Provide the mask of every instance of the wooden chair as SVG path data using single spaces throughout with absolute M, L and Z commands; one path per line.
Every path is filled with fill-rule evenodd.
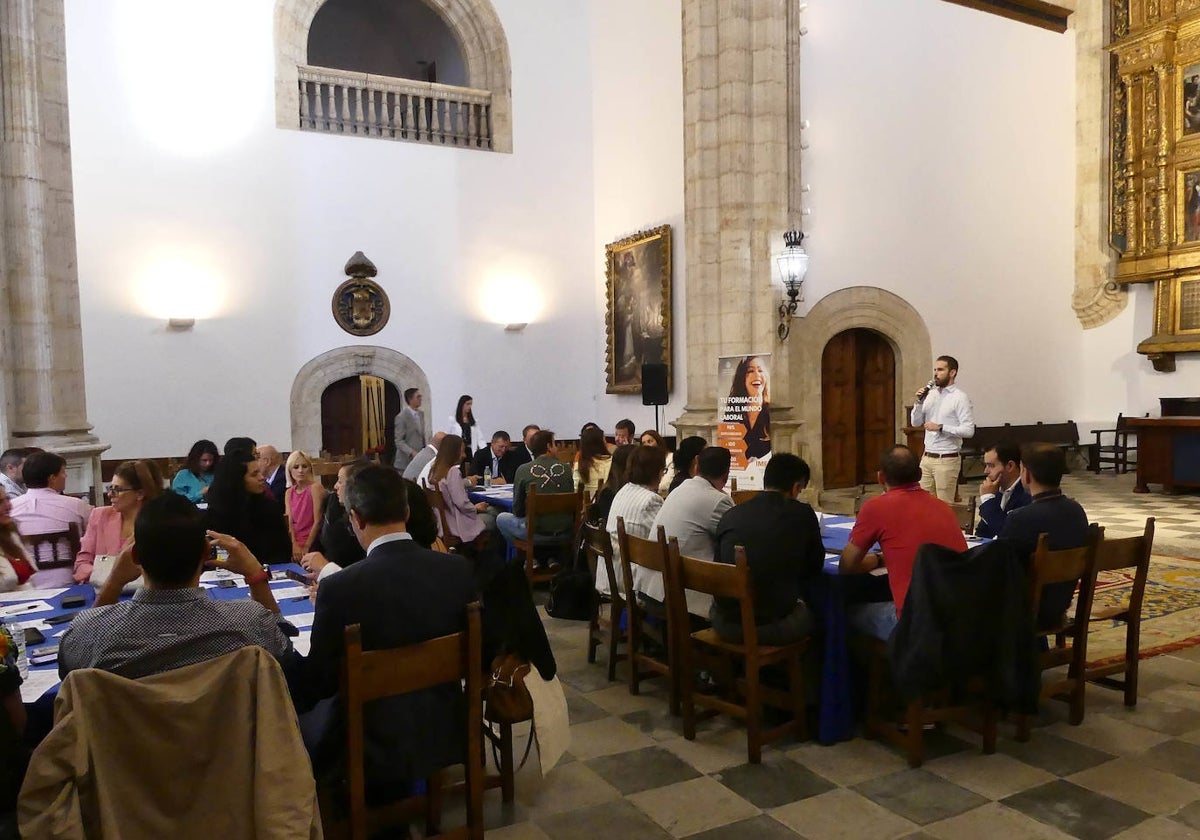
M 627 614 L 627 655 L 629 663 L 629 690 L 632 695 L 640 694 L 640 681 L 661 675 L 668 681 L 669 709 L 672 715 L 678 715 L 680 707 L 679 689 L 673 666 L 675 647 L 673 640 L 673 626 L 667 604 L 659 609 L 638 598 L 634 586 L 633 567 L 637 566 L 661 573 L 665 582 L 668 571 L 668 552 L 665 530 L 660 526 L 655 540 L 645 539 L 626 533 L 623 516 L 617 518 L 617 529 L 624 596 Z M 657 658 L 643 650 L 643 637 L 656 641 L 662 651 L 664 658 Z M 658 622 L 660 631 L 648 618 Z
M 1141 616 L 1143 599 L 1150 561 L 1156 519 L 1151 517 L 1146 520 L 1143 536 L 1118 539 L 1101 539 L 1097 547 L 1095 564 L 1097 572 L 1135 569 L 1133 586 L 1127 603 L 1100 610 L 1093 610 L 1090 618 L 1092 622 L 1109 621 L 1126 623 L 1126 651 L 1123 659 L 1106 665 L 1086 666 L 1084 680 L 1107 687 L 1124 691 L 1124 705 L 1132 707 L 1137 704 L 1137 696 Z M 1116 674 L 1124 674 L 1120 679 L 1112 678 Z
M 955 513 L 960 529 L 969 535 L 974 534 L 975 526 L 977 498 L 975 495 L 969 495 L 967 501 L 962 501 L 950 503 L 950 507 Z
M 743 546 L 735 547 L 735 566 L 680 555 L 677 539 L 672 538 L 668 545 L 667 601 L 677 633 L 676 666 L 686 739 L 695 740 L 696 705 L 746 721 L 748 759 L 751 764 L 761 763 L 762 745 L 794 733 L 801 741 L 807 737 L 804 683 L 801 658 L 809 643 L 808 638 L 783 646 L 759 646 L 751 579 Z M 689 633 L 685 589 L 739 601 L 743 642 L 739 644 L 723 641 L 712 628 Z M 744 665 L 744 677 L 732 680 L 725 696 L 698 693 L 693 685 L 694 657 L 702 653 L 719 656 Z M 760 683 L 760 669 L 770 665 L 783 665 L 787 670 L 789 687 L 787 691 L 766 687 Z M 764 704 L 790 712 L 791 720 L 765 731 L 762 716 Z
M 538 493 L 536 486 L 530 486 L 526 500 L 526 536 L 513 541 L 514 552 L 518 557 L 523 555 L 526 575 L 531 584 L 548 581 L 554 577 L 558 570 L 538 569 L 535 560 L 535 548 L 546 547 L 570 548 L 579 529 L 583 507 L 581 490 L 565 493 Z M 537 517 L 554 514 L 568 514 L 573 518 L 569 529 L 560 534 L 542 535 L 536 532 Z
M 735 490 L 730 493 L 735 506 L 746 502 L 755 497 L 762 491 L 756 490 L 749 490 L 737 491 Z
M 481 631 L 479 603 L 472 603 L 466 610 L 466 629 L 462 632 L 400 648 L 371 651 L 362 650 L 360 624 L 345 628 L 345 657 L 342 670 L 342 688 L 346 717 L 348 796 L 348 826 L 334 822 L 326 827 L 326 836 L 348 836 L 354 840 L 365 840 L 381 826 L 394 824 L 424 814 L 426 821 L 425 837 L 468 838 L 482 840 L 484 833 L 482 807 L 483 780 Z M 442 781 L 440 772 L 427 781 L 427 793 L 369 809 L 365 799 L 365 778 L 364 705 L 374 700 L 401 695 L 459 681 L 466 681 L 465 721 L 466 747 L 464 757 L 467 825 L 444 834 L 439 832 Z M 331 809 L 322 803 L 322 813 L 328 821 Z
M 80 549 L 80 531 L 77 524 L 69 523 L 66 530 L 50 533 L 22 535 L 29 548 L 29 556 L 34 559 L 37 570 L 45 570 L 61 568 L 72 569 L 77 555 Z
M 1030 563 L 1030 589 L 1033 620 L 1037 620 L 1044 590 L 1047 585 L 1079 582 L 1074 617 L 1063 616 L 1062 621 L 1049 628 L 1034 627 L 1036 636 L 1055 637 L 1056 643 L 1040 655 L 1041 671 L 1068 665 L 1066 675 L 1042 686 L 1041 698 L 1065 699 L 1070 705 L 1069 724 L 1078 726 L 1084 718 L 1085 700 L 1087 641 L 1096 580 L 1096 552 L 1101 533 L 1097 525 L 1091 525 L 1089 543 L 1081 548 L 1053 551 L 1048 549 L 1048 534 L 1041 535 Z M 1023 715 L 1018 718 L 1017 740 L 1028 740 L 1030 733 L 1030 716 Z
M 456 551 L 462 547 L 462 540 L 450 530 L 445 501 L 441 492 L 427 485 L 422 488 L 428 502 L 438 518 L 441 528 L 441 539 L 449 551 Z
M 623 639 L 620 629 L 620 618 L 625 609 L 625 599 L 616 580 L 611 539 L 606 529 L 601 525 L 585 523 L 583 527 L 584 541 L 589 571 L 594 580 L 602 563 L 609 585 L 609 595 L 603 595 L 597 591 L 590 620 L 587 659 L 588 663 L 595 663 L 597 647 L 607 642 L 608 654 L 608 681 L 616 681 L 616 663 L 627 658 L 626 654 L 618 654 L 617 647 Z
M 1129 455 L 1137 453 L 1137 432 L 1131 429 L 1126 418 L 1119 412 L 1115 428 L 1092 431 L 1095 441 L 1092 445 L 1092 468 L 1097 475 L 1103 470 L 1105 464 L 1111 464 L 1115 473 L 1125 474 L 1131 465 L 1136 466 L 1136 456 L 1131 460 Z M 1112 435 L 1112 442 L 1105 444 L 1104 435 Z

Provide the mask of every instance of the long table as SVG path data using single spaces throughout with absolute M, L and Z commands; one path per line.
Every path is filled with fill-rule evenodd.
M 90 584 L 80 584 L 60 589 L 19 591 L 4 594 L 0 603 L 0 614 L 7 608 L 42 600 L 51 608 L 33 609 L 5 622 L 15 620 L 25 625 L 38 623 L 52 617 L 69 613 L 77 613 L 93 605 L 97 593 Z M 292 642 L 299 652 L 306 653 L 314 608 L 300 584 L 285 576 L 270 582 L 281 611 L 301 632 Z M 58 690 L 57 662 L 37 666 L 30 664 L 29 675 L 22 687 L 22 698 L 27 705 L 52 700 Z M 205 573 L 201 584 L 214 599 L 233 600 L 249 597 L 249 590 L 241 576 L 225 570 L 213 570 Z M 71 622 L 41 627 L 46 641 L 27 645 L 27 653 L 32 656 L 40 650 L 57 644 Z M 304 573 L 302 568 L 294 564 L 277 564 L 271 568 L 273 577 L 284 575 L 287 570 Z M 63 608 L 62 599 L 73 595 L 83 596 L 85 603 L 83 607 L 72 609 Z M 235 581 L 237 585 L 222 589 L 217 583 L 222 579 Z M 45 598 L 47 592 L 55 593 Z
M 468 497 L 474 503 L 485 502 L 504 511 L 511 512 L 513 507 L 513 488 L 511 484 L 507 484 L 489 488 L 471 487 L 468 492 Z

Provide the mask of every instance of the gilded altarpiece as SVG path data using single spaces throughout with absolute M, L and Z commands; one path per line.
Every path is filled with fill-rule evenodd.
M 1159 371 L 1174 371 L 1177 352 L 1200 352 L 1200 0 L 1113 0 L 1111 5 L 1112 37 L 1111 132 L 1112 153 L 1110 239 L 1121 254 L 1115 279 L 1118 284 L 1153 283 L 1155 287 L 1154 334 L 1137 345 Z

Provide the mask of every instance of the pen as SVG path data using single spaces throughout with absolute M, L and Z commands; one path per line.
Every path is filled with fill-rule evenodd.
M 31 604 L 23 605 L 19 608 L 11 607 L 4 610 L 4 615 L 12 615 L 31 610 L 37 610 L 41 608 L 39 604 Z
M 303 596 L 297 596 L 284 599 L 285 602 L 295 602 L 304 601 L 309 599 L 308 594 Z

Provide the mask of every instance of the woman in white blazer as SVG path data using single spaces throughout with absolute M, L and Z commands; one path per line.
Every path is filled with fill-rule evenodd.
M 463 438 L 465 453 L 465 458 L 469 460 L 477 450 L 489 444 L 490 440 L 482 425 L 477 423 L 473 413 L 473 398 L 469 395 L 461 395 L 458 401 L 455 413 L 448 423 L 444 430 L 447 435 L 455 435 Z

